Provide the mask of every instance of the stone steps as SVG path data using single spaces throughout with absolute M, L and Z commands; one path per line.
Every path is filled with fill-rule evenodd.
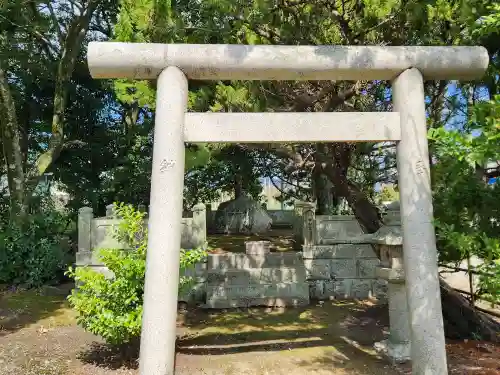
M 224 254 L 212 255 L 208 257 L 206 297 L 206 308 L 223 308 L 261 306 L 281 307 L 290 306 L 300 306 L 309 304 L 309 285 L 306 280 L 306 272 L 303 260 L 300 253 L 288 253 L 248 254 Z
M 291 306 L 300 306 L 309 304 L 309 284 L 305 282 L 300 282 L 296 283 L 260 284 L 234 285 L 228 286 L 228 284 L 218 285 L 207 285 L 207 296 L 206 307 L 211 308 L 226 308 L 239 307 L 262 306 L 278 307 Z

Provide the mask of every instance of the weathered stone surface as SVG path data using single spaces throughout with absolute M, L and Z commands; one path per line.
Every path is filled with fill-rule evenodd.
M 330 262 L 331 279 L 346 278 L 354 278 L 357 276 L 356 271 L 356 261 L 353 259 L 331 259 Z
M 307 306 L 309 303 L 309 298 L 295 297 L 277 297 L 255 298 L 243 298 L 222 299 L 215 299 L 217 298 L 208 299 L 204 307 L 207 308 L 222 309 L 226 308 L 249 307 L 255 306 L 278 307 L 292 307 Z
M 303 255 L 304 259 L 320 259 L 343 258 L 353 258 L 357 252 L 356 245 L 348 244 L 337 244 L 333 245 L 326 245 L 304 246 L 303 249 Z
M 199 282 L 194 285 L 188 290 L 184 293 L 180 293 L 178 299 L 179 301 L 189 303 L 204 303 L 206 299 L 206 283 L 204 282 Z
M 356 261 L 357 265 L 357 276 L 360 278 L 375 278 L 376 276 L 376 269 L 380 262 L 377 258 L 373 259 L 359 259 Z
M 253 255 L 237 253 L 217 254 L 210 254 L 208 257 L 208 269 L 230 269 L 237 268 L 241 269 L 252 268 L 287 267 L 293 267 L 301 265 L 303 261 L 300 253 L 296 252 L 287 252 L 283 253 L 271 253 L 264 256 L 260 255 Z
M 365 299 L 374 296 L 374 292 L 373 291 L 376 280 L 372 279 L 358 280 L 360 279 L 342 279 L 340 280 L 321 280 L 309 281 L 310 297 L 314 299 L 326 299 L 330 298 L 347 299 L 352 298 Z M 383 291 L 381 286 L 377 286 L 377 292 L 383 298 Z
M 100 266 L 103 264 L 102 263 L 99 258 L 98 251 L 80 251 L 76 253 L 76 265 L 79 266 Z
M 327 280 L 331 279 L 331 265 L 330 260 L 326 259 L 305 259 L 304 264 L 306 271 L 306 278 L 309 280 Z
M 270 253 L 270 241 L 246 241 L 245 244 L 246 254 L 251 255 L 265 255 Z
M 280 283 L 278 284 L 262 284 L 244 285 L 222 286 L 207 286 L 207 303 L 208 307 L 241 307 L 250 306 L 275 304 L 277 300 L 288 301 L 289 304 L 304 303 L 309 300 L 309 287 L 307 283 Z
M 316 237 L 319 244 L 328 244 L 329 240 L 348 239 L 363 234 L 363 232 L 355 217 L 343 215 L 329 216 L 318 215 L 316 218 Z
M 367 244 L 365 245 L 361 244 L 356 246 L 356 258 L 376 258 L 377 256 L 371 245 Z
M 268 231 L 272 223 L 271 218 L 261 204 L 248 197 L 243 196 L 236 199 L 224 202 L 218 206 L 215 216 L 215 227 L 217 231 L 221 233 L 234 234 L 240 233 L 247 234 L 264 233 Z
M 238 269 L 227 270 L 221 269 L 212 270 L 208 271 L 207 281 L 209 285 L 218 285 L 222 284 L 235 285 L 258 284 L 291 283 L 304 282 L 306 278 L 306 274 L 304 266 L 299 266 L 295 267 L 283 267 Z
M 378 279 L 372 281 L 372 295 L 376 298 L 380 300 L 386 301 L 388 297 L 388 285 L 387 281 Z
M 351 279 L 344 279 L 342 280 L 338 280 L 329 284 L 326 285 L 326 292 L 330 292 L 332 289 L 330 285 L 333 287 L 333 295 L 338 298 L 351 298 L 352 296 L 352 290 L 351 292 L 353 280 Z
M 372 292 L 372 280 L 366 280 L 354 279 L 353 281 L 352 279 L 351 292 L 351 297 L 360 299 L 364 299 L 370 297 Z

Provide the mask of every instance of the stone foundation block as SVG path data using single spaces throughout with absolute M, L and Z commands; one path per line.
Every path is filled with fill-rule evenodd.
M 298 303 L 308 303 L 309 299 L 309 288 L 307 283 L 281 283 L 279 284 L 272 284 L 229 286 L 207 286 L 207 306 L 214 308 L 236 307 L 255 306 L 276 306 L 277 303 L 286 306 L 294 305 Z
M 378 259 L 376 254 L 374 250 L 373 249 L 372 245 L 366 244 L 360 244 L 356 246 L 356 258 L 376 258 Z
M 353 258 L 356 253 L 356 245 L 350 244 L 338 244 L 334 245 L 323 245 L 303 246 L 303 255 L 304 259 L 321 259 L 344 258 Z
M 351 289 L 351 293 L 350 293 L 352 298 L 363 299 L 364 299 L 368 298 L 372 296 L 372 280 L 366 280 L 354 279 L 353 281 L 352 279 Z
M 376 298 L 383 301 L 387 301 L 388 297 L 388 284 L 386 280 L 383 280 L 377 279 L 372 282 L 372 296 Z
M 207 303 L 203 306 L 207 308 L 219 309 L 232 308 L 251 307 L 255 306 L 276 307 L 297 307 L 309 305 L 309 298 L 297 297 L 269 297 L 267 298 L 256 298 L 252 299 L 246 298 L 220 299 L 215 298 L 207 299 Z
M 357 276 L 360 278 L 376 278 L 376 270 L 380 262 L 377 257 L 372 259 L 359 259 L 356 261 L 357 267 Z
M 207 281 L 209 285 L 229 284 L 234 285 L 261 284 L 267 284 L 290 283 L 305 282 L 306 276 L 305 268 L 303 267 L 288 268 L 284 267 L 278 268 L 265 268 L 259 269 L 255 268 L 226 270 L 211 270 L 208 272 Z
M 332 279 L 345 278 L 354 278 L 357 276 L 356 267 L 356 263 L 354 259 L 331 259 L 330 262 L 330 274 Z
M 309 280 L 331 280 L 331 264 L 330 260 L 324 259 L 305 259 L 304 264 L 306 272 L 306 278 Z

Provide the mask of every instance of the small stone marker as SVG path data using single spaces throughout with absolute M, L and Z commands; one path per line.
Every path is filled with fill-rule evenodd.
M 249 255 L 265 255 L 270 253 L 270 241 L 247 241 L 246 243 L 245 241 L 246 254 Z

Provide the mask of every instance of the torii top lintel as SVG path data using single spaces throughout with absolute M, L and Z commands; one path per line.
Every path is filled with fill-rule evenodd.
M 426 80 L 468 80 L 480 78 L 488 67 L 489 57 L 485 47 L 473 46 L 340 46 L 327 45 L 315 46 L 196 44 L 167 44 L 100 42 L 90 42 L 88 49 L 88 62 L 91 74 L 95 78 L 155 79 L 167 66 L 178 66 L 190 79 L 205 80 L 392 80 L 408 68 L 418 68 Z

